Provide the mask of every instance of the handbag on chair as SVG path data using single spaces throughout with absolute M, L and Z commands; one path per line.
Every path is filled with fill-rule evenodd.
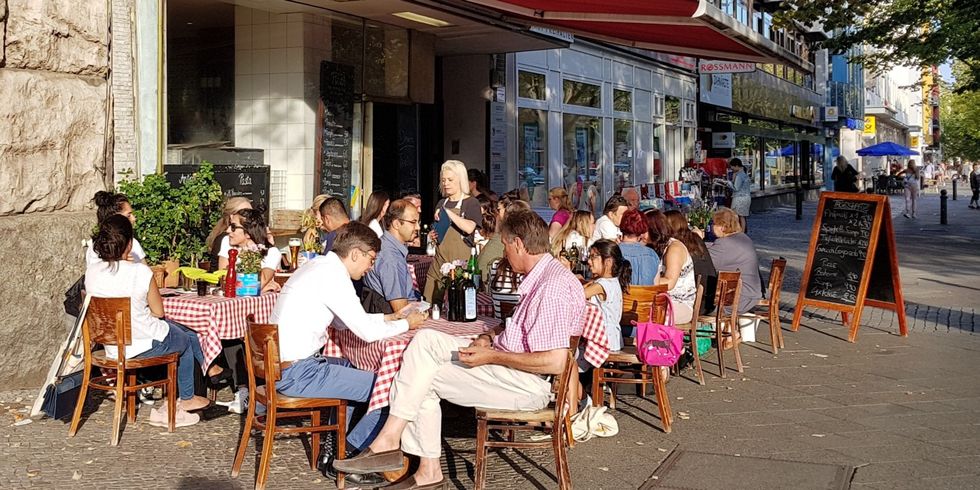
M 678 360 L 683 350 L 683 332 L 675 327 L 672 303 L 668 294 L 660 293 L 665 295 L 667 300 L 666 324 L 654 323 L 653 316 L 654 307 L 650 309 L 650 316 L 647 322 L 633 322 L 635 330 L 637 357 L 644 365 L 651 366 L 666 367 L 673 366 Z

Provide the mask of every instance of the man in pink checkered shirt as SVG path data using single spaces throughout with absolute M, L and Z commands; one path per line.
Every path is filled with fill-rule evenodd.
M 518 290 L 522 299 L 516 309 L 508 328 L 482 334 L 472 342 L 432 330 L 421 330 L 405 351 L 402 367 L 392 386 L 389 419 L 371 446 L 355 458 L 335 461 L 334 466 L 338 471 L 358 474 L 401 470 L 403 451 L 421 457 L 421 465 L 413 476 L 390 488 L 395 490 L 411 488 L 430 489 L 443 488 L 445 484 L 439 461 L 441 450 L 441 420 L 440 399 L 459 405 L 505 410 L 537 410 L 546 407 L 551 398 L 550 384 L 543 376 L 562 373 L 570 338 L 576 332 L 585 308 L 583 288 L 570 271 L 548 253 L 550 247 L 547 224 L 536 214 L 528 209 L 510 212 L 504 219 L 501 228 L 505 256 L 516 272 L 526 275 Z

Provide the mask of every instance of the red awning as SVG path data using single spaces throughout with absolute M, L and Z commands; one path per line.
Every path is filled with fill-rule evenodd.
M 466 0 L 472 3 L 495 9 L 528 23 L 552 27 L 585 37 L 638 48 L 713 59 L 784 63 L 805 68 L 801 64 L 808 64 L 746 26 L 727 16 L 707 0 Z

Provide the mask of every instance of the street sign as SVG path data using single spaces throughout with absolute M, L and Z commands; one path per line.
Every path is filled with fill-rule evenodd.
M 837 122 L 839 119 L 839 110 L 837 106 L 825 106 L 824 108 L 823 121 L 828 122 Z
M 863 135 L 876 135 L 876 120 L 875 116 L 865 116 L 864 120 L 864 124 Z
M 699 72 L 704 74 L 719 73 L 747 73 L 756 71 L 756 64 L 752 62 L 720 61 L 712 60 L 700 60 L 698 66 Z

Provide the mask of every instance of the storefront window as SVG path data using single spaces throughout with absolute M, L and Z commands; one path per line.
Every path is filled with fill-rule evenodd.
M 793 165 L 795 150 L 795 142 L 771 139 L 766 139 L 765 147 L 766 149 L 766 186 L 774 186 L 793 183 L 795 177 Z
M 600 166 L 602 155 L 602 120 L 597 117 L 568 114 L 563 114 L 563 184 L 573 199 L 573 203 L 580 209 L 587 209 L 593 212 L 600 211 L 603 204 L 601 192 L 602 187 Z M 589 188 L 593 188 L 594 203 L 587 200 Z
M 684 129 L 684 159 L 681 166 L 685 166 L 694 162 L 696 155 L 694 154 L 695 150 L 696 131 L 695 128 L 688 127 Z
M 613 110 L 620 112 L 632 112 L 633 107 L 632 100 L 632 92 L 623 90 L 614 89 Z
M 654 140 L 653 144 L 654 158 L 654 182 L 661 183 L 665 182 L 663 164 L 664 166 L 664 150 L 662 144 L 664 137 L 664 126 L 661 124 L 654 124 Z
M 683 165 L 684 152 L 683 129 L 679 126 L 668 124 L 666 126 L 664 155 L 665 163 L 663 171 L 663 180 L 667 182 L 674 181 L 679 178 L 679 172 Z
M 671 96 L 665 96 L 665 110 L 664 113 L 666 124 L 679 124 L 680 120 L 681 102 L 679 98 Z
M 781 179 L 781 184 L 795 184 L 798 178 L 795 165 L 795 160 L 798 153 L 798 146 L 796 142 L 784 140 L 780 142 L 783 156 L 779 162 Z
M 625 187 L 633 186 L 634 165 L 633 154 L 633 128 L 632 121 L 617 119 L 614 122 L 614 167 L 613 171 L 614 179 L 614 191 L 619 192 Z
M 518 178 L 520 187 L 526 188 L 532 205 L 544 207 L 548 205 L 547 192 L 547 111 L 522 108 L 518 110 L 519 163 L 518 168 Z
M 759 165 L 760 161 L 759 154 L 759 140 L 756 136 L 736 135 L 736 146 L 734 150 L 734 156 L 740 159 L 744 165 L 748 176 L 752 184 L 753 191 L 759 189 Z
M 546 79 L 545 75 L 537 73 L 524 71 L 519 71 L 518 80 L 518 93 L 519 97 L 538 100 L 546 100 Z
M 601 89 L 600 85 L 568 80 L 563 80 L 563 100 L 565 104 L 597 108 L 601 108 Z

